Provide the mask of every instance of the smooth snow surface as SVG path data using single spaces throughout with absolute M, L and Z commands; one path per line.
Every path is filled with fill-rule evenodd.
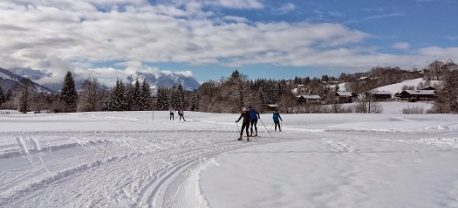
M 258 124 L 259 136 L 249 141 L 237 141 L 239 124 L 234 124 L 239 114 L 218 114 L 185 112 L 186 122 L 168 120 L 168 112 L 154 112 L 154 121 L 152 112 L 108 112 L 57 114 L 13 114 L 0 116 L 0 207 L 212 207 L 216 208 L 255 207 L 368 207 L 458 207 L 458 115 L 401 115 L 399 109 L 409 103 L 398 103 L 398 105 L 384 104 L 384 114 L 282 114 L 283 126 L 281 133 L 273 131 L 271 113 L 261 114 L 261 120 Z

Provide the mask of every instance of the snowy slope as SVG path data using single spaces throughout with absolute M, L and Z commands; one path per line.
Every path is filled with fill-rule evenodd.
M 385 110 L 383 114 L 282 114 L 283 133 L 273 131 L 271 114 L 262 114 L 258 127 L 260 137 L 253 138 L 250 142 L 236 141 L 240 124 L 234 123 L 239 114 L 220 114 L 185 112 L 186 122 L 169 120 L 167 112 L 106 112 L 59 114 L 13 114 L 0 116 L 0 207 L 219 207 L 419 207 L 458 207 L 458 167 L 455 162 L 458 155 L 458 118 L 454 115 L 402 115 L 396 110 Z
M 424 82 L 426 81 L 421 78 L 416 79 L 408 80 L 403 81 L 403 82 L 385 86 L 380 87 L 375 89 L 377 91 L 384 91 L 392 93 L 390 94 L 394 94 L 397 92 L 402 91 L 402 87 L 405 86 L 413 86 L 415 89 L 419 84 L 421 82 L 425 83 Z M 439 84 L 439 81 L 435 80 L 431 80 L 431 86 L 434 86 L 435 84 Z
M 9 90 L 18 86 L 19 84 L 20 86 L 20 81 L 22 78 L 22 77 L 18 75 L 13 73 L 8 70 L 0 68 L 0 87 L 5 90 Z M 33 87 L 36 91 L 41 92 L 52 93 L 53 91 L 47 88 L 32 81 L 31 87 Z

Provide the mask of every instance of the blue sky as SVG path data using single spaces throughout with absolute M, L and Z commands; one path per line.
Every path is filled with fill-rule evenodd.
M 0 36 L 0 68 L 27 67 L 53 72 L 55 79 L 62 79 L 68 69 L 82 76 L 96 77 L 111 86 L 117 78 L 124 78 L 136 71 L 155 73 L 159 71 L 191 72 L 198 81 L 215 80 L 228 76 L 235 68 L 252 79 L 262 78 L 287 79 L 302 76 L 320 77 L 324 74 L 335 76 L 345 73 L 367 71 L 376 66 L 399 66 L 404 69 L 421 68 L 437 59 L 447 59 L 458 60 L 458 29 L 456 25 L 458 0 L 386 0 L 382 1 L 354 0 L 299 0 L 281 1 L 259 0 L 65 0 L 53 1 L 8 0 L 0 2 L 0 25 L 2 29 Z

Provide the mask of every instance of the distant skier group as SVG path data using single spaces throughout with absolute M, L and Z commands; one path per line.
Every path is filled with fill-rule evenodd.
M 182 118 L 184 122 L 185 121 L 186 121 L 184 117 L 184 111 L 182 107 L 180 106 L 179 105 L 178 110 L 179 120 L 181 121 Z M 169 108 L 170 115 L 169 119 L 172 120 L 174 120 L 175 110 L 174 108 Z
M 246 132 L 247 140 L 247 141 L 251 140 L 248 138 L 258 136 L 258 127 L 257 129 L 258 118 L 260 121 L 260 115 L 255 109 L 250 106 L 248 106 L 248 108 L 243 107 L 242 110 L 240 117 L 236 120 L 236 124 L 237 123 L 241 120 L 242 120 L 242 126 L 240 130 L 240 136 L 237 140 L 242 140 L 244 130 Z M 278 111 L 279 110 L 274 110 L 272 118 L 275 125 L 275 131 L 277 131 L 277 127 L 280 132 L 281 132 L 281 128 L 280 121 L 282 121 L 282 119 Z M 179 106 L 177 111 L 179 116 L 179 120 L 183 119 L 183 121 L 186 121 L 184 117 L 184 111 L 182 106 Z M 175 108 L 171 107 L 169 109 L 169 120 L 175 120 Z
M 240 136 L 238 140 L 242 140 L 244 130 L 246 132 L 247 140 L 248 141 L 249 141 L 249 137 L 254 137 L 258 136 L 258 132 L 257 125 L 258 119 L 260 119 L 260 115 L 255 109 L 248 105 L 248 109 L 244 107 L 243 106 L 242 111 L 240 116 L 236 122 L 237 124 L 241 119 L 242 121 L 242 126 L 240 130 Z M 272 116 L 275 126 L 275 130 L 276 132 L 278 126 L 279 131 L 281 131 L 280 120 L 282 121 L 282 119 L 277 109 L 273 113 L 273 118 Z

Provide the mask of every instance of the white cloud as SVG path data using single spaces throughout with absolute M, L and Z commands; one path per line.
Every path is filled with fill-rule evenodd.
M 296 6 L 294 4 L 290 3 L 287 3 L 283 4 L 283 5 L 279 7 L 274 9 L 274 12 L 281 14 L 283 14 L 287 13 L 296 9 Z
M 394 44 L 393 43 L 392 48 L 402 50 L 406 50 L 410 48 L 410 44 L 406 42 L 398 42 Z
M 391 13 L 389 14 L 382 14 L 374 15 L 364 18 L 367 19 L 378 19 L 386 18 L 397 17 L 406 15 L 403 13 Z
M 458 40 L 458 36 L 446 36 L 446 39 L 453 41 L 454 41 Z
M 245 17 L 231 16 L 226 16 L 223 18 L 227 21 L 232 21 L 236 22 L 241 23 L 249 22 L 248 19 L 244 18 Z
M 157 72 L 160 70 L 143 63 L 166 62 L 178 62 L 192 65 L 207 64 L 215 64 L 235 66 L 245 64 L 270 64 L 290 66 L 364 67 L 369 68 L 378 65 L 398 65 L 402 63 L 416 64 L 421 60 L 430 61 L 440 55 L 457 60 L 455 48 L 426 48 L 405 56 L 401 56 L 378 53 L 374 50 L 362 47 L 364 41 L 372 36 L 363 32 L 351 29 L 340 24 L 325 24 L 274 22 L 252 22 L 244 17 L 226 16 L 218 11 L 214 12 L 208 11 L 204 8 L 215 6 L 236 9 L 261 9 L 265 6 L 259 1 L 237 0 L 223 0 L 217 1 L 175 0 L 168 3 L 150 5 L 144 0 L 84 0 L 80 1 L 68 0 L 49 0 L 45 1 L 25 0 L 2 0 L 0 4 L 0 26 L 3 30 L 0 34 L 0 62 L 2 68 L 23 67 L 40 68 L 52 71 L 57 76 L 53 78 L 62 80 L 67 70 L 94 77 L 104 76 L 101 81 L 112 83 L 118 78 L 125 78 L 130 72 L 141 71 Z M 96 63 L 100 64 L 105 62 L 120 63 L 112 67 L 95 67 Z M 409 49 L 408 43 L 397 43 L 392 46 L 399 49 Z M 293 5 L 285 4 L 285 8 L 294 9 Z M 122 6 L 116 6 L 119 2 Z
M 241 9 L 260 9 L 264 8 L 264 6 L 260 1 L 256 0 L 216 0 L 218 1 L 213 1 L 220 6 L 228 8 Z

